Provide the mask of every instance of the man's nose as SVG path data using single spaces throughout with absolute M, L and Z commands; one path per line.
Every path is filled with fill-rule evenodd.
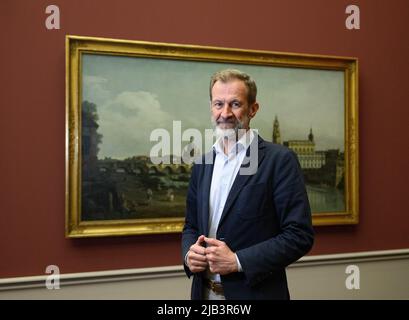
M 229 104 L 227 103 L 225 103 L 222 110 L 221 115 L 224 118 L 228 118 L 232 116 L 232 110 Z

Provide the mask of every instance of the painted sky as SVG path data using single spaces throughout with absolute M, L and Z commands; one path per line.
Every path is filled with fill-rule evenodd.
M 173 120 L 182 120 L 182 129 L 195 128 L 202 132 L 211 128 L 208 87 L 211 75 L 216 71 L 227 68 L 235 68 L 248 73 L 255 79 L 258 87 L 258 98 L 260 109 L 250 126 L 259 130 L 259 134 L 265 139 L 271 141 L 273 120 L 277 114 L 280 124 L 282 140 L 299 139 L 306 139 L 312 126 L 317 150 L 334 149 L 344 150 L 344 84 L 343 71 L 334 71 L 271 67 L 205 62 L 198 62 L 85 54 L 82 61 L 83 91 L 83 99 L 96 104 L 99 117 L 99 126 L 98 131 L 103 137 L 98 158 L 110 157 L 120 159 L 138 155 L 148 155 L 150 150 L 156 143 L 150 141 L 150 133 L 157 128 L 163 128 L 172 133 Z

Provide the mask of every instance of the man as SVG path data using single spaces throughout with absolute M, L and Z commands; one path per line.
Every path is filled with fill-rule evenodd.
M 201 162 L 194 165 L 188 191 L 185 224 L 182 237 L 182 252 L 185 270 L 188 276 L 193 276 L 191 299 L 289 299 L 285 267 L 302 257 L 311 249 L 313 242 L 313 232 L 311 220 L 311 213 L 300 167 L 296 155 L 287 148 L 267 142 L 249 128 L 250 121 L 257 113 L 259 106 L 256 100 L 257 89 L 254 80 L 248 75 L 237 70 L 224 70 L 213 74 L 210 85 L 210 97 L 212 121 L 218 138 L 210 154 L 203 157 Z M 245 170 L 247 164 L 252 165 L 256 164 L 256 170 L 250 173 Z

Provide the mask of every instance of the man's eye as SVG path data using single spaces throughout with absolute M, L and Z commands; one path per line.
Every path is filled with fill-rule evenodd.
M 224 105 L 220 102 L 216 102 L 212 105 L 214 105 L 214 107 L 219 109 Z
M 232 105 L 233 108 L 238 108 L 242 105 L 238 102 L 233 102 Z

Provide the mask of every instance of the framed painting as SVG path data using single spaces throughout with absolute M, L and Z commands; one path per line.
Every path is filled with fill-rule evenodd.
M 208 151 L 203 143 L 192 148 L 192 139 L 186 136 L 188 128 L 199 134 L 211 128 L 208 89 L 210 78 L 214 72 L 228 68 L 239 69 L 251 75 L 257 83 L 260 109 L 250 125 L 266 140 L 286 146 L 297 154 L 304 176 L 315 225 L 356 224 L 358 220 L 358 64 L 357 58 L 299 54 L 121 40 L 72 36 L 66 37 L 66 237 L 87 237 L 181 232 L 184 220 L 185 199 L 193 162 L 183 161 L 183 152 L 200 154 Z M 167 150 L 168 162 L 158 162 L 151 155 L 159 140 L 154 138 L 158 130 L 169 132 L 171 149 Z

